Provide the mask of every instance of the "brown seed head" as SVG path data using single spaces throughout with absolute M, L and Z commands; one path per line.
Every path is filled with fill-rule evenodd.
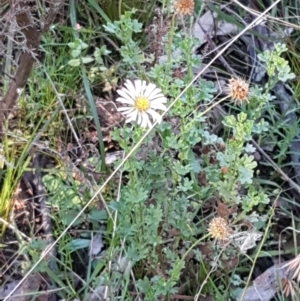
M 292 260 L 287 264 L 285 265 L 289 268 L 286 269 L 292 274 L 292 278 L 297 279 L 298 282 L 300 282 L 300 254 L 299 254 Z
M 228 167 L 224 166 L 222 167 L 221 168 L 221 173 L 225 174 L 228 173 L 229 169 Z
M 282 291 L 284 296 L 287 297 L 291 297 L 292 300 L 296 300 L 295 299 L 299 292 L 299 290 L 296 282 L 287 278 L 282 278 L 281 281 Z
M 245 101 L 248 102 L 249 90 L 249 85 L 247 82 L 240 78 L 231 78 L 229 81 L 229 83 L 227 89 L 226 89 L 228 94 L 235 102 L 239 102 L 241 103 Z
M 194 7 L 194 1 L 192 0 L 176 0 L 174 3 L 174 7 L 175 13 L 183 16 L 186 15 L 190 15 L 193 13 Z
M 228 225 L 225 219 L 220 217 L 216 217 L 218 218 L 213 218 L 209 225 L 208 231 L 211 235 L 214 238 L 220 240 L 227 240 L 229 236 L 230 232 L 229 226 Z

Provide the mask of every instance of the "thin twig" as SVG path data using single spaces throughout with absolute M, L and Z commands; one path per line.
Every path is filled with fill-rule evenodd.
M 251 48 L 248 48 L 247 41 L 248 40 L 245 40 L 243 36 L 241 38 L 244 42 L 246 45 L 250 55 L 249 55 L 252 59 L 253 61 L 251 65 L 251 71 L 249 77 L 249 82 L 250 82 L 253 76 L 257 61 L 255 47 L 256 47 L 254 35 L 252 34 L 251 33 L 251 38 L 253 46 L 252 53 L 253 57 L 251 57 Z M 246 27 L 247 25 L 247 24 L 242 17 L 233 10 L 226 6 L 223 8 L 229 12 L 229 13 L 234 14 Z M 250 45 L 249 47 L 251 47 Z
M 116 233 L 117 222 L 118 214 L 118 210 L 116 210 L 113 220 L 113 228 L 112 237 L 111 241 L 113 241 Z M 120 172 L 119 177 L 119 182 L 117 196 L 117 204 L 120 200 L 121 194 L 121 190 L 122 176 L 122 172 Z M 112 259 L 110 259 L 108 263 L 108 270 L 109 274 L 111 274 L 112 268 Z M 108 297 L 108 286 L 106 286 L 104 296 L 105 301 Z M 111 248 L 110 257 L 111 258 L 113 258 L 113 248 Z M 123 155 L 123 159 L 124 159 L 125 153 L 124 151 Z M 121 252 L 120 253 L 121 255 Z
M 31 239 L 18 229 L 14 226 L 6 221 L 0 217 L 0 222 L 4 224 L 14 232 L 17 236 L 20 241 L 22 236 L 27 242 L 31 242 Z
M 197 22 L 199 26 L 202 30 L 206 36 L 207 41 L 212 50 L 211 52 L 216 52 L 217 54 L 219 53 L 217 45 L 215 44 L 210 36 L 210 33 L 205 30 L 202 25 L 200 21 L 200 19 L 198 19 Z M 224 58 L 222 54 L 221 56 L 220 54 L 219 59 L 232 75 L 237 76 L 235 72 L 227 62 Z
M 284 20 L 279 19 L 281 18 L 270 16 L 265 16 L 264 18 L 270 21 L 272 21 L 278 24 L 279 24 L 283 25 L 287 27 L 291 27 L 298 30 L 300 29 L 300 26 L 286 21 Z M 234 3 L 235 3 L 243 9 L 256 17 L 260 15 L 260 12 L 254 9 L 248 7 L 244 5 L 240 2 L 236 0 L 230 0 Z
M 216 257 L 213 262 L 214 265 L 207 274 L 205 278 L 200 287 L 200 288 L 194 298 L 194 301 L 197 301 L 205 284 L 206 284 L 211 274 L 211 273 L 215 271 L 217 267 L 217 263 L 220 257 L 230 243 L 230 242 L 225 245 Z
M 257 149 L 265 158 L 272 166 L 284 179 L 286 181 L 295 189 L 300 193 L 300 186 L 296 183 L 286 174 L 283 171 L 266 153 L 264 151 L 256 142 L 253 138 L 252 141 L 251 141 Z

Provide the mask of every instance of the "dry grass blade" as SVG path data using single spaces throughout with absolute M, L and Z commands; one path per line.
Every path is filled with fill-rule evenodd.
M 300 280 L 300 253 L 296 258 L 292 260 L 287 264 L 284 266 L 287 267 L 288 272 L 292 273 L 292 277 L 293 279 L 297 279 L 298 283 Z
M 270 21 L 272 21 L 275 23 L 283 25 L 283 26 L 293 28 L 299 30 L 299 25 L 288 22 L 277 17 L 270 16 L 266 16 L 264 17 Z M 243 9 L 248 12 L 255 16 L 259 16 L 261 13 L 258 11 L 254 9 L 248 7 L 244 5 L 240 2 L 236 0 L 233 0 L 234 4 L 235 3 Z
M 282 287 L 282 291 L 285 297 L 289 297 L 289 296 L 294 300 L 297 295 L 298 291 L 298 289 L 297 284 L 293 281 L 286 278 L 283 278 L 281 281 Z

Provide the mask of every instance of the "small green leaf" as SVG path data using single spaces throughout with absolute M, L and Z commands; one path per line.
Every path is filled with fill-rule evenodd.
M 72 221 L 74 220 L 78 213 L 79 212 L 73 211 L 72 212 L 68 211 L 70 212 L 66 212 L 62 214 L 61 215 L 61 220 L 64 226 L 69 226 Z M 73 226 L 77 226 L 81 224 L 83 219 L 79 218 L 73 223 Z
M 91 219 L 99 221 L 106 220 L 107 220 L 108 216 L 107 217 L 107 212 L 105 210 L 101 210 L 93 209 L 89 212 L 88 217 Z
M 90 245 L 90 240 L 86 239 L 82 239 L 78 238 L 80 239 L 75 239 L 71 241 L 66 245 L 67 249 L 71 252 L 73 252 L 77 250 L 88 248 Z
M 82 60 L 83 64 L 87 64 L 93 62 L 94 60 L 94 58 L 90 57 L 82 57 Z
M 62 183 L 60 178 L 57 177 L 50 174 L 43 176 L 43 182 L 45 186 L 46 186 L 49 191 L 57 191 L 59 187 L 60 187 Z
M 80 59 L 71 59 L 68 63 L 68 65 L 73 66 L 71 67 L 76 67 L 80 66 Z
M 71 51 L 71 55 L 73 58 L 77 58 L 81 53 L 81 50 L 79 49 L 75 49 Z
M 185 165 L 182 165 L 178 160 L 176 163 L 175 161 L 173 168 L 174 166 L 175 171 L 180 175 L 185 175 L 189 173 L 191 169 L 191 166 L 188 164 L 184 166 Z
M 245 151 L 248 153 L 253 153 L 257 150 L 252 146 L 254 145 L 247 143 L 245 147 Z

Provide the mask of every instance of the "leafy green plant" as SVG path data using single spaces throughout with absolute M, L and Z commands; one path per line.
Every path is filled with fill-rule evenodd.
M 29 160 L 26 155 L 30 146 L 30 142 L 19 145 L 10 140 L 8 135 L 5 134 L 3 137 L 3 144 L 0 144 L 0 182 L 2 183 L 2 187 L 0 197 L 0 216 L 4 221 L 8 221 L 9 216 L 13 205 L 12 198 L 18 183 L 23 173 L 26 169 L 29 163 Z M 5 231 L 7 225 L 6 223 L 2 223 L 0 234 L 1 238 Z
M 200 214 L 201 200 L 207 199 L 213 196 L 218 196 L 229 206 L 242 204 L 241 210 L 238 215 L 236 221 L 247 219 L 257 206 L 268 204 L 269 200 L 268 196 L 253 183 L 253 171 L 257 165 L 251 153 L 255 150 L 250 143 L 253 133 L 260 133 L 267 130 L 267 123 L 263 120 L 255 123 L 256 119 L 260 117 L 261 111 L 266 102 L 270 98 L 269 94 L 254 87 L 250 92 L 249 107 L 253 100 L 255 109 L 248 115 L 244 111 L 237 116 L 226 116 L 223 125 L 233 133 L 225 137 L 218 137 L 209 133 L 204 113 L 208 111 L 198 112 L 194 110 L 196 104 L 200 101 L 208 101 L 213 90 L 210 83 L 201 82 L 199 90 L 192 86 L 185 96 L 169 112 L 167 119 L 178 118 L 178 128 L 175 132 L 166 121 L 162 123 L 156 128 L 156 133 L 148 136 L 140 151 L 128 160 L 125 164 L 123 170 L 126 174 L 126 185 L 121 191 L 121 200 L 112 206 L 119 212 L 117 235 L 127 240 L 130 250 L 136 250 L 129 259 L 134 262 L 145 261 L 150 270 L 163 263 L 171 254 L 174 261 L 171 265 L 175 267 L 178 258 L 174 250 L 175 244 L 163 249 L 162 253 L 157 251 L 157 247 L 162 244 L 164 234 L 170 229 L 176 229 L 183 241 L 195 241 L 195 234 L 204 235 L 206 231 L 205 227 L 198 228 L 194 218 Z M 170 270 L 166 271 L 169 280 L 164 280 L 160 277 L 155 276 L 150 279 L 146 277 L 138 283 L 140 289 L 149 299 L 173 293 L 182 266 L 177 266 L 178 270 Z M 130 149 L 126 143 L 130 139 L 132 145 L 138 142 L 142 134 L 139 128 L 133 127 L 130 131 L 126 127 L 113 131 L 113 137 L 126 152 Z M 158 81 L 163 90 L 170 95 L 176 95 L 177 91 L 168 75 L 161 77 L 164 72 L 164 66 L 155 65 L 149 72 L 151 78 Z M 184 55 L 190 69 L 198 62 L 190 57 L 188 49 L 192 49 L 193 41 L 187 38 L 177 45 Z M 205 155 L 197 159 L 192 149 L 199 143 L 213 147 L 209 158 Z M 201 188 L 196 180 L 200 172 L 204 172 L 209 185 Z M 160 149 L 149 150 L 152 140 L 158 138 Z M 182 78 L 183 85 L 188 83 L 190 79 L 188 71 L 187 76 Z M 211 160 L 214 156 L 218 163 L 210 164 Z M 219 144 L 223 144 L 223 151 L 217 150 Z M 245 193 L 241 193 L 241 187 L 245 188 Z M 264 219 L 264 215 L 256 217 Z M 177 279 L 173 283 L 170 279 Z
M 75 41 L 68 44 L 71 50 L 71 55 L 73 59 L 72 59 L 67 63 L 70 65 L 74 67 L 76 67 L 80 66 L 81 62 L 81 61 L 85 64 L 87 64 L 93 61 L 94 59 L 91 57 L 83 57 L 77 58 L 81 55 L 82 51 L 88 47 L 89 46 L 80 39 L 76 39 Z
M 68 178 L 68 174 L 60 173 L 54 173 L 43 176 L 43 181 L 48 191 L 52 191 L 49 200 L 52 204 L 53 208 L 57 208 L 61 213 L 61 217 L 58 222 L 61 223 L 61 227 L 64 227 L 68 225 L 78 213 L 81 210 L 84 200 L 88 198 L 89 194 L 87 188 L 83 185 L 69 177 Z M 89 212 L 86 213 L 89 220 L 102 220 L 107 218 L 105 211 L 99 211 L 92 207 Z M 80 225 L 87 217 L 83 216 L 77 220 L 74 226 Z M 82 194 L 77 192 L 82 191 Z
M 138 17 L 140 22 L 147 23 L 151 18 L 151 13 L 157 2 L 156 0 L 153 0 L 145 2 L 137 0 L 117 0 L 119 1 L 111 0 L 103 0 L 99 1 L 91 0 L 87 0 L 87 9 L 91 9 L 91 11 L 95 11 L 102 17 L 103 21 L 109 21 L 113 22 L 118 20 L 129 10 L 133 7 L 139 12 Z
M 263 53 L 258 55 L 258 57 L 261 61 L 266 63 L 266 70 L 268 75 L 271 79 L 270 78 L 270 83 L 274 82 L 273 81 L 273 80 L 277 81 L 277 80 L 285 82 L 290 79 L 293 79 L 295 76 L 295 74 L 291 72 L 291 69 L 288 63 L 285 59 L 281 57 L 281 54 L 287 51 L 287 48 L 285 44 L 275 44 L 274 47 L 275 47 L 274 51 L 270 52 L 272 51 L 267 50 Z
M 139 151 L 127 160 L 122 168 L 124 185 L 120 191 L 120 199 L 108 201 L 110 216 L 118 216 L 111 248 L 116 251 L 115 242 L 119 240 L 125 243 L 123 248 L 126 258 L 134 265 L 143 266 L 137 284 L 139 291 L 145 294 L 145 300 L 152 300 L 161 295 L 169 295 L 176 292 L 176 285 L 185 266 L 185 257 L 199 240 L 207 238 L 207 225 L 202 211 L 204 202 L 214 197 L 229 207 L 237 206 L 237 211 L 229 222 L 236 225 L 245 220 L 266 220 L 262 208 L 270 202 L 268 196 L 252 178 L 257 165 L 252 154 L 255 150 L 250 141 L 254 134 L 260 134 L 268 130 L 268 123 L 260 118 L 265 106 L 272 97 L 268 92 L 271 86 L 278 80 L 286 80 L 291 77 L 287 63 L 280 56 L 285 48 L 276 45 L 275 52 L 265 53 L 259 57 L 266 63 L 270 78 L 269 86 L 263 88 L 251 87 L 249 95 L 249 104 L 241 105 L 241 113 L 225 117 L 223 121 L 224 134 L 219 136 L 210 132 L 207 114 L 216 104 L 208 107 L 215 91 L 214 84 L 203 80 L 191 86 L 178 102 L 167 113 L 164 121 L 155 128 L 146 138 Z M 192 69 L 200 64 L 200 57 L 191 54 L 191 50 L 198 41 L 175 32 L 175 27 L 171 28 L 171 44 L 167 45 L 166 53 L 176 47 L 182 54 L 182 58 L 167 60 L 166 64 L 157 64 L 150 68 L 146 65 L 152 59 L 141 50 L 139 42 L 135 40 L 135 34 L 140 33 L 143 24 L 132 18 L 135 9 L 121 16 L 119 21 L 107 22 L 104 28 L 107 33 L 117 38 L 123 45 L 118 49 L 122 62 L 119 66 L 120 70 L 127 70 L 128 77 L 142 77 L 155 82 L 171 100 L 175 98 L 183 87 L 190 83 L 193 76 Z M 127 154 L 146 132 L 134 123 L 131 127 L 125 126 L 112 130 L 112 138 Z M 55 191 L 56 200 L 62 199 L 62 194 L 71 190 L 73 196 L 78 187 L 63 189 L 64 184 L 56 176 L 47 177 L 49 191 Z M 101 47 L 96 49 L 92 57 L 86 61 L 104 70 L 102 58 L 111 53 L 105 48 Z M 82 40 L 70 45 L 75 66 L 79 65 L 78 60 L 86 46 Z M 67 205 L 73 199 L 67 194 L 68 201 L 62 201 L 57 205 L 64 211 L 69 213 L 73 210 L 77 213 L 80 208 L 80 203 Z M 188 68 L 181 78 L 174 79 L 171 74 L 176 71 L 181 63 Z M 166 238 L 172 229 L 178 234 L 167 244 Z M 196 153 L 193 149 L 200 146 L 208 148 L 209 152 Z M 221 287 L 213 286 L 212 290 L 221 298 Z M 199 185 L 199 177 L 204 177 L 206 185 Z M 204 106 L 203 110 L 196 109 L 200 101 Z M 109 276 L 105 271 L 101 276 L 109 280 Z M 55 180 L 59 182 L 56 191 L 53 187 Z M 164 277 L 156 273 L 159 266 Z M 170 120 L 175 120 L 175 126 L 170 125 Z M 179 247 L 181 240 L 188 243 Z M 100 270 L 101 262 L 94 272 Z M 271 66 L 270 61 L 277 63 Z
M 111 300 L 119 290 L 125 300 L 130 276 L 123 276 L 119 270 L 111 268 L 113 259 L 123 257 L 130 262 L 137 277 L 134 283 L 139 293 L 144 294 L 146 300 L 152 300 L 175 293 L 181 277 L 186 271 L 190 259 L 197 259 L 197 269 L 202 271 L 201 279 L 210 283 L 204 288 L 220 300 L 229 295 L 228 291 L 232 283 L 241 284 L 240 279 L 231 271 L 220 276 L 210 272 L 216 267 L 225 270 L 219 257 L 224 251 L 222 244 L 214 244 L 208 239 L 212 236 L 208 229 L 208 220 L 220 213 L 214 210 L 214 205 L 207 205 L 212 200 L 217 204 L 221 203 L 234 214 L 227 218 L 228 226 L 232 231 L 228 243 L 235 239 L 245 221 L 250 222 L 254 232 L 264 227 L 269 199 L 268 195 L 253 177 L 257 165 L 253 155 L 255 149 L 251 142 L 252 137 L 266 132 L 269 125 L 261 116 L 272 97 L 269 93 L 271 87 L 279 80 L 285 81 L 293 76 L 286 61 L 280 57 L 285 48 L 277 44 L 274 52 L 267 52 L 260 55 L 260 59 L 265 62 L 270 78 L 265 88 L 252 87 L 249 92 L 248 103 L 244 102 L 239 109 L 240 113 L 224 117 L 221 132 L 212 133 L 208 115 L 214 107 L 230 99 L 227 97 L 211 104 L 216 89 L 212 82 L 201 80 L 188 88 L 186 92 L 166 113 L 163 120 L 145 139 L 139 150 L 125 162 L 121 170 L 122 180 L 117 192 L 102 199 L 107 212 L 92 207 L 74 223 L 75 228 L 87 222 L 92 223 L 92 230 L 99 230 L 98 220 L 107 222 L 106 236 L 108 248 L 101 258 L 89 259 L 87 278 L 80 293 L 84 293 L 86 299 L 89 286 L 106 287 Z M 104 32 L 121 42 L 116 49 L 121 59 L 117 64 L 117 75 L 125 74 L 130 78 L 139 78 L 154 82 L 171 101 L 193 80 L 193 69 L 201 64 L 201 57 L 190 53 L 198 41 L 177 31 L 173 22 L 170 30 L 164 38 L 169 41 L 164 50 L 167 55 L 167 61 L 150 67 L 153 58 L 143 50 L 139 36 L 143 24 L 132 16 L 137 12 L 133 9 L 114 19 L 105 18 Z M 60 233 L 81 210 L 92 191 L 96 191 L 101 181 L 94 183 L 90 191 L 83 189 L 81 185 L 64 174 L 55 172 L 44 177 L 44 182 L 50 194 L 49 199 L 56 211 L 56 226 Z M 71 57 L 68 64 L 73 67 L 81 67 L 85 88 L 93 104 L 90 88 L 91 72 L 107 72 L 106 59 L 113 51 L 105 46 L 97 46 L 92 55 L 87 55 L 90 46 L 83 39 L 75 38 L 69 45 Z M 127 155 L 146 132 L 133 121 L 131 126 L 125 125 L 112 129 L 111 138 Z M 68 236 L 61 247 L 65 252 L 65 258 L 78 251 L 89 247 L 92 239 L 88 233 L 81 231 L 81 237 Z M 206 243 L 212 255 L 209 262 L 212 266 L 204 266 L 203 254 L 195 249 L 201 241 Z M 224 256 L 238 256 L 255 245 L 242 250 L 237 244 L 232 244 Z M 178 49 L 183 56 L 171 59 L 171 49 Z M 187 67 L 178 78 L 173 78 L 176 71 L 181 70 L 182 65 Z M 191 293 L 196 294 L 195 287 Z M 96 7 L 96 3 L 89 1 Z

